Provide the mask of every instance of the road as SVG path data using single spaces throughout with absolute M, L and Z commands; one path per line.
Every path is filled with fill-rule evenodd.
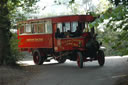
M 71 61 L 67 60 L 64 64 L 57 64 L 57 62 L 53 60 L 49 63 L 45 63 L 45 64 L 37 67 L 40 69 L 37 69 L 41 71 L 38 73 L 29 80 L 26 85 L 113 85 L 122 77 L 127 76 L 128 72 L 128 60 L 127 62 L 128 57 L 106 57 L 106 62 L 104 66 L 100 68 L 97 61 L 91 62 L 86 62 L 84 63 L 84 67 L 83 69 L 79 69 L 77 66 L 76 62 Z

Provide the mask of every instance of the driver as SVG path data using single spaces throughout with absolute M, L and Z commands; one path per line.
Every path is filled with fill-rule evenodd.
M 75 33 L 75 37 L 77 37 L 81 35 L 82 31 L 77 25 Z
M 95 41 L 97 34 L 95 34 L 95 30 L 93 26 L 91 29 L 90 35 L 92 39 L 93 38 Z
M 61 38 L 61 36 L 60 29 L 58 27 L 57 30 L 55 34 L 55 38 Z

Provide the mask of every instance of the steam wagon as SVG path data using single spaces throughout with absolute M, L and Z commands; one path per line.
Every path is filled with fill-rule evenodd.
M 18 37 L 19 41 L 18 46 L 20 50 L 21 51 L 25 51 L 32 52 L 33 58 L 34 63 L 38 65 L 44 64 L 42 63 L 49 60 L 47 59 L 54 59 L 58 61 L 58 63 L 63 63 L 68 59 L 73 61 L 77 61 L 77 63 L 78 67 L 83 68 L 83 63 L 87 61 L 99 60 L 98 61 L 99 65 L 102 66 L 104 65 L 105 59 L 104 53 L 101 49 L 100 51 L 100 45 L 101 47 L 102 43 L 97 41 L 96 37 L 97 35 L 94 28 L 89 28 L 88 24 L 94 21 L 95 19 L 96 18 L 90 15 L 70 15 L 66 16 L 48 17 L 47 18 L 35 19 L 24 21 L 18 22 Z

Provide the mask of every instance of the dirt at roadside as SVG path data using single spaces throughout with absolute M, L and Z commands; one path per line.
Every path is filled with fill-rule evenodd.
M 118 79 L 118 80 L 115 85 L 128 85 L 128 75 L 126 76 Z
M 0 66 L 0 85 L 26 85 L 26 83 L 33 75 L 34 77 L 34 74 L 38 73 L 38 65 L 36 68 L 33 66 L 27 67 L 21 66 L 23 67 L 16 67 L 4 66 Z M 37 70 L 34 70 L 35 69 Z

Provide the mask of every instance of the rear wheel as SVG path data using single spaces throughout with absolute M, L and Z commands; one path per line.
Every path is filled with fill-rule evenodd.
M 36 65 L 40 65 L 43 64 L 44 60 L 45 62 L 46 56 L 38 50 L 34 50 L 33 53 L 33 60 Z
M 77 52 L 77 64 L 79 68 L 83 68 L 83 60 L 82 53 L 81 52 Z
M 61 57 L 57 59 L 58 63 L 63 63 L 67 60 L 66 59 L 63 55 L 63 57 Z
M 98 62 L 100 66 L 103 66 L 105 62 L 105 56 L 103 51 L 101 50 L 98 51 L 98 57 L 97 55 Z

